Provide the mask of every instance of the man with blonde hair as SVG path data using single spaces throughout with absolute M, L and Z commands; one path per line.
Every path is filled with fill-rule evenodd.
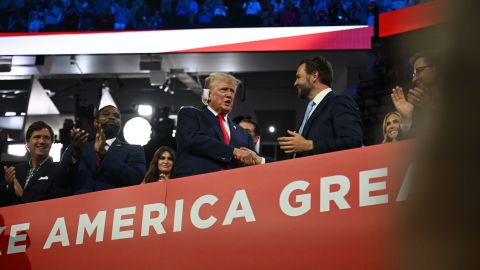
M 241 81 L 229 74 L 216 72 L 209 75 L 205 81 L 205 87 L 209 93 L 205 96 L 207 106 L 202 109 L 190 107 L 185 107 L 180 110 L 178 114 L 178 118 L 176 138 L 177 142 L 177 151 L 178 155 L 173 174 L 174 178 L 194 175 L 212 172 L 249 165 L 264 163 L 264 159 L 260 157 L 253 151 L 254 147 L 251 136 L 242 128 L 233 122 L 228 116 L 233 107 L 236 90 Z

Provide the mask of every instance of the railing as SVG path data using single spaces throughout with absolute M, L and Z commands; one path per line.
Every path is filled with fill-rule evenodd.
M 0 269 L 98 269 L 335 269 L 388 269 L 394 252 L 395 219 L 399 218 L 394 210 L 402 205 L 408 194 L 407 160 L 409 141 L 356 149 L 197 176 L 34 203 L 0 208 Z

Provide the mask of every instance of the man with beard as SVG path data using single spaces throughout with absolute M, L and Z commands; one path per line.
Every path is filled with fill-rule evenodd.
M 398 86 L 393 89 L 392 90 L 391 98 L 396 109 L 400 114 L 403 122 L 402 131 L 409 136 L 416 132 L 412 126 L 414 122 L 418 123 L 424 120 L 420 119 L 428 116 L 425 115 L 434 107 L 435 103 L 434 101 L 438 94 L 436 90 L 437 86 L 436 84 L 439 73 L 437 60 L 437 56 L 432 52 L 419 52 L 410 59 L 410 63 L 413 67 L 413 72 L 412 79 L 413 89 L 410 89 L 406 98 L 402 88 Z
M 344 95 L 339 95 L 332 91 L 331 86 L 333 78 L 333 70 L 329 61 L 322 57 L 315 57 L 302 60 L 298 66 L 294 85 L 297 89 L 299 98 L 309 100 L 303 121 L 299 125 L 298 131 L 287 131 L 289 136 L 279 137 L 278 140 L 280 147 L 285 153 L 292 153 L 294 158 L 353 148 L 362 146 L 362 133 L 360 112 L 356 103 L 351 97 Z
M 141 146 L 135 145 L 131 145 L 118 139 L 117 137 L 120 131 L 121 123 L 121 116 L 119 111 L 115 106 L 107 105 L 99 110 L 95 116 L 94 124 L 96 131 L 95 141 L 87 142 L 88 134 L 82 130 L 74 129 L 71 131 L 72 143 L 65 153 L 65 155 L 70 155 L 76 170 L 74 189 L 74 193 L 78 194 L 121 187 L 129 186 L 139 184 L 142 180 L 145 174 L 146 163 L 144 151 Z
M 31 124 L 26 131 L 26 148 L 30 155 L 29 161 L 18 164 L 14 166 L 3 166 L 4 174 L 3 179 L 0 180 L 0 206 L 4 206 L 22 203 L 32 202 L 60 197 L 70 195 L 70 183 L 67 178 L 68 164 L 64 159 L 60 164 L 54 163 L 52 159 L 49 155 L 54 137 L 53 130 L 49 125 L 42 121 L 38 121 Z
M 251 136 L 242 128 L 236 124 L 227 116 L 233 108 L 235 93 L 240 81 L 231 75 L 217 72 L 209 75 L 205 81 L 205 88 L 208 89 L 207 106 L 200 110 L 192 107 L 185 107 L 180 110 L 178 114 L 178 118 L 176 138 L 177 142 L 177 158 L 173 175 L 174 178 L 189 176 L 245 166 L 265 163 L 264 159 L 260 157 L 253 151 L 254 147 Z

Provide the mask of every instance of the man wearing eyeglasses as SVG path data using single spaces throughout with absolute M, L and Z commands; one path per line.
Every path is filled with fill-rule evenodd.
M 409 131 L 414 121 L 418 121 L 419 116 L 418 111 L 427 111 L 431 109 L 433 105 L 433 98 L 436 94 L 436 85 L 438 74 L 438 64 L 434 53 L 430 52 L 421 52 L 414 55 L 410 60 L 410 62 L 413 67 L 412 84 L 413 88 L 409 90 L 406 98 L 402 87 L 396 86 L 392 91 L 391 97 L 396 110 L 402 115 L 403 128 L 405 134 L 410 133 Z

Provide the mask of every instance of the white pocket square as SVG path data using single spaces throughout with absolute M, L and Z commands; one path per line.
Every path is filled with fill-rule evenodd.
M 44 176 L 42 178 L 41 176 L 38 180 L 40 181 L 41 180 L 48 180 L 48 176 Z

